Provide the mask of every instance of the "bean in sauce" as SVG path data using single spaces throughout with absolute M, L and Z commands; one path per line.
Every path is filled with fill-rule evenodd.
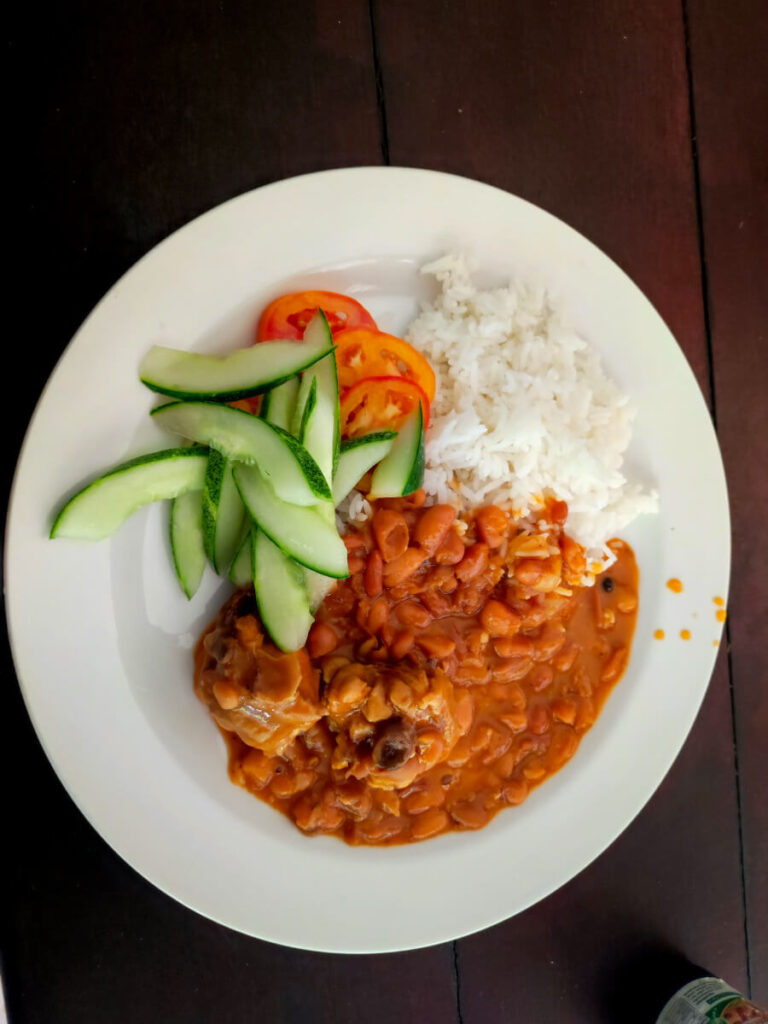
M 565 532 L 567 506 L 553 502 L 546 533 L 527 535 L 506 511 L 491 505 L 460 521 L 449 506 L 424 507 L 423 492 L 413 497 L 377 503 L 372 520 L 350 529 L 344 540 L 350 554 L 350 578 L 339 583 L 320 607 L 305 651 L 283 656 L 264 636 L 249 592 L 235 594 L 200 640 L 196 652 L 195 688 L 228 740 L 230 778 L 290 817 L 304 832 L 334 834 L 349 843 L 387 845 L 422 840 L 448 831 L 483 827 L 503 808 L 516 805 L 569 761 L 627 666 L 637 614 L 638 573 L 632 549 L 620 540 L 609 542 L 616 561 L 591 587 L 584 552 Z

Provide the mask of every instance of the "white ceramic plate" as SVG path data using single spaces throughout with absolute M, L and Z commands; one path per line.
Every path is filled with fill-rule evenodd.
M 6 558 L 7 611 L 15 661 L 27 706 L 46 753 L 73 799 L 106 841 L 148 880 L 191 908 L 237 930 L 287 945 L 326 951 L 369 952 L 414 948 L 470 933 L 517 913 L 550 893 L 587 865 L 624 829 L 651 796 L 683 744 L 707 687 L 720 634 L 712 598 L 727 596 L 730 533 L 726 490 L 719 450 L 704 402 L 684 357 L 664 323 L 635 285 L 605 255 L 562 222 L 512 195 L 469 180 L 418 170 L 367 168 L 320 173 L 279 183 L 236 198 L 192 222 L 149 253 L 101 301 L 70 344 L 43 393 L 22 449 L 9 512 Z M 191 604 L 180 595 L 166 549 L 166 508 L 150 507 L 133 517 L 111 541 L 93 545 L 46 539 L 53 510 L 78 482 L 131 453 L 165 444 L 146 415 L 155 400 L 137 381 L 137 364 L 150 343 L 158 342 L 212 352 L 244 344 L 263 302 L 284 291 L 312 285 L 350 292 L 364 300 L 384 330 L 401 331 L 429 287 L 416 269 L 426 260 L 459 248 L 478 263 L 481 284 L 503 283 L 511 274 L 549 288 L 640 409 L 630 461 L 634 476 L 659 489 L 662 514 L 640 520 L 625 532 L 641 568 L 640 612 L 629 670 L 572 761 L 523 805 L 503 812 L 485 829 L 392 849 L 351 848 L 332 838 L 306 838 L 279 814 L 228 781 L 223 741 L 192 692 L 192 645 L 227 593 L 211 576 Z M 683 580 L 686 590 L 676 597 L 664 585 L 671 575 Z M 657 626 L 666 630 L 666 641 L 651 638 Z M 692 630 L 689 643 L 678 638 L 683 627 Z

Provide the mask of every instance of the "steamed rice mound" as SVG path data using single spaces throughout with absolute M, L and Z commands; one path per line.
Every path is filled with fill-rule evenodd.
M 493 503 L 513 508 L 518 515 L 534 518 L 546 494 L 565 500 L 569 506 L 568 531 L 596 559 L 611 559 L 605 544 L 639 514 L 658 511 L 657 496 L 628 481 L 622 470 L 624 453 L 630 441 L 634 409 L 603 370 L 597 352 L 578 336 L 549 304 L 545 293 L 513 283 L 509 287 L 483 291 L 474 287 L 464 258 L 451 254 L 421 269 L 439 280 L 442 292 L 410 325 L 406 338 L 430 360 L 438 381 L 427 439 L 424 489 L 438 501 L 470 507 Z

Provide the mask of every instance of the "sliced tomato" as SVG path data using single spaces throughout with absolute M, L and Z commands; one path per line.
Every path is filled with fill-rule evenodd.
M 415 382 L 422 388 L 430 402 L 435 398 L 435 375 L 427 359 L 406 341 L 386 333 L 366 328 L 346 329 L 337 337 L 336 356 L 341 393 L 366 377 L 402 377 Z
M 312 290 L 284 295 L 276 299 L 265 308 L 259 320 L 257 331 L 257 341 L 280 339 L 301 339 L 307 325 L 318 308 L 322 308 L 327 318 L 333 334 L 346 329 L 364 327 L 376 330 L 376 323 L 366 309 L 358 302 L 350 297 L 329 291 Z
M 350 438 L 385 429 L 399 430 L 407 417 L 421 402 L 425 429 L 428 425 L 430 403 L 424 390 L 414 381 L 398 376 L 366 377 L 348 389 L 341 399 L 341 432 L 343 437 Z

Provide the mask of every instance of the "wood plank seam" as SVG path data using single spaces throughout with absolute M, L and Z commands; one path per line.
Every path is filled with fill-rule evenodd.
M 688 0 L 681 0 L 685 46 L 685 63 L 689 102 L 689 116 L 699 252 L 705 335 L 708 364 L 708 376 L 711 416 L 717 434 L 717 411 L 713 345 L 712 341 L 709 288 L 698 148 L 688 7 Z M 726 643 L 726 654 L 728 675 L 737 811 L 738 819 L 739 863 L 742 897 L 744 939 L 746 959 L 747 993 L 752 996 L 751 957 L 749 934 L 744 840 L 742 817 L 742 801 L 736 707 L 731 649 L 730 628 L 727 622 L 724 631 Z
M 387 119 L 386 104 L 383 80 L 383 76 L 378 45 L 374 4 L 375 0 L 369 0 L 369 15 L 371 32 L 372 54 L 376 93 L 378 111 L 379 115 L 381 142 L 382 160 L 385 165 L 390 165 L 389 135 Z
M 455 986 L 456 1006 L 458 1024 L 464 1024 L 461 1001 L 461 981 L 459 965 L 458 950 L 458 944 L 457 940 L 453 940 L 452 945 Z

